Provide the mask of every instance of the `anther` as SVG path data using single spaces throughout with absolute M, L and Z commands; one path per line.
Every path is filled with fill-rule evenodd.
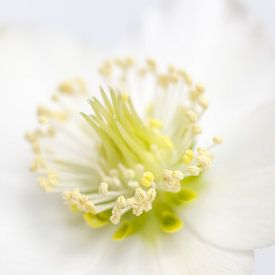
M 109 187 L 107 183 L 103 182 L 101 183 L 100 184 L 98 191 L 100 194 L 107 195 L 108 193 L 108 187 Z
M 147 171 L 143 174 L 142 180 L 141 178 L 141 183 L 144 187 L 148 188 L 151 187 L 154 180 L 154 176 L 151 172 Z

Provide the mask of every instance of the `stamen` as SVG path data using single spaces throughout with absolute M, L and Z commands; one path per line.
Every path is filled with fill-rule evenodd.
M 152 209 L 152 203 L 154 200 L 156 196 L 156 190 L 152 188 L 147 191 L 147 192 L 141 189 L 142 188 L 137 188 L 135 192 L 135 196 L 127 200 L 128 205 L 133 209 L 133 214 L 137 216 L 140 216 L 143 212 L 143 211 L 147 212 Z
M 142 179 L 141 178 L 141 183 L 144 187 L 148 188 L 151 187 L 154 180 L 154 175 L 150 172 L 148 171 L 144 173 Z
M 88 213 L 96 213 L 96 210 L 94 204 L 90 201 L 88 199 L 86 195 L 80 193 L 79 190 L 80 189 L 75 189 L 71 191 L 67 191 L 63 192 L 63 199 L 71 205 L 73 205 L 77 207 L 78 209 Z
M 108 187 L 109 187 L 107 183 L 103 182 L 102 182 L 99 187 L 99 190 L 98 190 L 100 194 L 107 195 L 108 193 Z
M 180 183 L 180 182 L 184 177 L 182 172 L 180 171 L 173 171 L 165 169 L 164 168 L 163 174 L 164 172 L 163 179 L 163 184 L 166 191 L 171 192 L 179 192 L 181 188 Z
M 213 136 L 213 140 L 214 144 L 222 144 L 223 142 L 223 138 L 219 136 L 215 136 L 214 138 Z
M 189 150 L 186 150 L 183 156 L 183 162 L 186 164 L 190 164 L 192 161 L 194 157 L 194 154 L 192 150 L 188 149 Z

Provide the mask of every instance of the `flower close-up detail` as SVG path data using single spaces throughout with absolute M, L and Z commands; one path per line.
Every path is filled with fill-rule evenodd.
M 103 227 L 111 223 L 115 225 L 121 224 L 113 235 L 113 239 L 122 239 L 145 228 L 145 233 L 153 238 L 157 233 L 153 227 L 159 227 L 162 231 L 170 233 L 182 229 L 183 222 L 177 213 L 176 209 L 189 203 L 197 197 L 197 192 L 207 184 L 203 179 L 203 173 L 210 168 L 213 157 L 212 151 L 214 146 L 222 143 L 222 138 L 215 135 L 205 147 L 198 147 L 197 138 L 202 132 L 199 122 L 208 107 L 208 102 L 204 94 L 204 87 L 200 84 L 195 84 L 186 71 L 170 66 L 163 73 L 154 60 L 149 59 L 141 67 L 131 58 L 122 58 L 104 62 L 98 69 L 108 88 L 100 88 L 100 99 L 90 96 L 82 79 L 78 78 L 62 82 L 52 97 L 53 107 L 40 106 L 36 112 L 40 126 L 26 135 L 35 156 L 30 169 L 38 173 L 38 183 L 47 192 L 61 192 L 64 200 L 74 211 L 83 213 L 84 220 L 93 228 Z M 93 113 L 82 113 L 80 119 L 76 107 L 76 103 L 86 97 L 90 98 L 88 102 Z
M 108 51 L 95 50 L 88 43 L 55 33 L 38 32 L 34 29 L 9 27 L 0 29 L 0 90 L 5 92 L 5 100 L 0 109 L 3 119 L 1 173 L 2 190 L 0 199 L 1 229 L 0 244 L 4 252 L 0 262 L 7 274 L 40 274 L 185 275 L 250 275 L 253 271 L 255 250 L 275 244 L 275 130 L 273 124 L 275 116 L 275 51 L 264 29 L 239 1 L 223 0 L 194 1 L 182 0 L 158 9 L 148 11 L 136 32 Z

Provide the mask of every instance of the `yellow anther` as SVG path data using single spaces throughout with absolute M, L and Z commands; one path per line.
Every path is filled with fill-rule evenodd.
M 127 70 L 128 69 L 134 64 L 134 60 L 133 59 L 129 57 L 130 58 L 121 59 L 123 58 L 118 58 L 114 60 L 114 63 L 123 70 Z
M 208 108 L 209 104 L 207 99 L 203 97 L 200 97 L 198 100 L 198 104 L 199 104 L 201 108 L 206 109 Z
M 30 133 L 26 133 L 25 137 L 27 141 L 31 142 L 32 143 L 36 141 L 37 140 L 37 136 L 35 132 L 34 133 L 32 132 L 28 132 Z
M 173 171 L 165 169 L 164 168 L 163 175 L 163 184 L 165 189 L 169 192 L 173 192 L 175 193 L 180 191 L 181 187 L 180 182 L 184 177 L 183 173 L 180 171 Z
M 193 166 L 189 166 L 187 169 L 190 174 L 190 175 L 194 176 L 198 176 L 200 174 L 200 170 L 197 166 L 191 165 Z
M 222 144 L 223 142 L 223 138 L 218 136 L 214 136 L 216 137 L 213 137 L 213 140 L 214 144 Z
M 117 199 L 116 203 L 116 207 L 119 207 L 117 208 L 122 209 L 126 207 L 127 205 L 127 201 L 124 196 L 119 196 Z
M 40 186 L 47 192 L 51 192 L 57 184 L 58 182 L 58 177 L 55 173 L 50 171 L 46 176 L 38 177 L 38 179 L 37 179 Z
M 197 84 L 195 88 L 196 88 L 196 89 L 200 94 L 204 93 L 205 89 L 203 85 L 201 84 Z
M 158 82 L 161 87 L 166 88 L 167 88 L 170 83 L 170 79 L 169 75 L 163 74 L 161 75 L 159 75 L 158 78 Z
M 200 93 L 195 89 L 191 89 L 189 92 L 189 97 L 191 101 L 197 101 L 200 95 Z
M 194 135 L 198 135 L 202 133 L 201 127 L 197 124 L 196 123 L 192 125 L 192 132 Z
M 42 157 L 39 155 L 37 155 L 32 163 L 30 168 L 32 172 L 33 171 L 37 171 L 38 170 L 46 167 L 46 164 Z
M 154 180 L 154 176 L 151 172 L 147 171 L 146 172 L 145 171 L 141 180 L 141 184 L 145 187 L 147 188 L 151 187 Z
M 107 183 L 103 182 L 101 183 L 100 184 L 98 191 L 100 194 L 107 195 L 108 191 L 108 187 L 109 187 Z
M 191 122 L 196 122 L 197 120 L 197 115 L 194 111 L 190 110 L 186 112 L 186 114 L 188 118 Z
M 69 81 L 65 81 L 61 83 L 60 83 L 59 87 L 59 91 L 62 93 L 67 94 L 73 94 L 74 90 L 74 88 L 71 82 Z
M 156 70 L 156 61 L 153 59 L 148 59 L 146 60 L 147 66 L 150 72 L 155 72 Z
M 99 69 L 99 73 L 103 76 L 106 77 L 110 77 L 112 72 L 112 66 L 110 62 L 109 61 L 105 61 L 100 67 Z
M 47 124 L 49 120 L 47 120 L 49 119 L 45 116 L 42 115 L 38 117 L 38 119 L 39 123 L 43 124 Z
M 140 188 L 137 188 L 135 191 L 135 195 L 127 200 L 128 205 L 131 207 L 135 216 L 140 216 L 144 211 L 147 212 L 151 210 L 152 208 L 152 203 L 155 199 L 156 197 L 156 193 L 155 189 L 151 188 L 147 191 L 147 192 Z
M 60 84 L 58 88 L 59 92 L 65 94 L 69 95 L 80 94 L 85 94 L 86 90 L 86 85 L 85 81 L 81 78 L 80 77 L 76 77 L 70 80 L 64 81 L 61 83 Z
M 200 167 L 205 170 L 208 170 L 211 165 L 211 158 L 209 156 L 205 155 L 201 155 L 197 157 L 197 161 Z
M 71 205 L 73 205 L 77 206 L 78 209 L 83 211 L 87 213 L 91 213 L 95 214 L 96 212 L 96 210 L 94 204 L 90 201 L 86 195 L 80 193 L 79 190 L 80 189 L 75 189 L 71 191 L 67 191 L 63 192 L 63 199 Z
M 200 155 L 202 155 L 210 157 L 211 156 L 208 150 L 200 147 L 199 148 L 198 146 L 197 151 Z
M 193 151 L 189 149 L 187 150 L 186 150 L 183 156 L 183 162 L 186 164 L 190 164 L 192 162 L 194 155 Z
M 178 73 L 179 75 L 185 82 L 189 87 L 192 86 L 193 81 L 192 80 L 191 76 L 185 71 L 183 70 L 179 70 Z
M 149 122 L 150 127 L 154 128 L 158 128 L 158 129 L 163 127 L 163 123 L 159 120 L 157 119 L 150 119 Z

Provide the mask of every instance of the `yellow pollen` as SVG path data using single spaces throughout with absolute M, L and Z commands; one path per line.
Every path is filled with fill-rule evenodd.
M 200 170 L 197 166 L 191 165 L 193 166 L 189 166 L 187 169 L 190 174 L 190 175 L 194 176 L 198 176 L 200 174 Z
M 194 157 L 194 154 L 192 150 L 189 149 L 185 151 L 183 158 L 183 162 L 186 164 L 190 164 L 192 161 Z
M 207 109 L 209 105 L 209 104 L 207 99 L 203 97 L 200 97 L 198 100 L 198 104 L 202 107 L 200 108 Z
M 218 136 L 214 136 L 216 137 L 213 137 L 213 140 L 214 144 L 222 144 L 223 142 L 223 138 Z
M 194 111 L 190 110 L 186 112 L 186 114 L 188 118 L 191 122 L 196 122 L 197 120 L 197 115 Z
M 86 195 L 80 193 L 79 190 L 80 189 L 75 189 L 71 191 L 67 191 L 63 192 L 63 199 L 71 205 L 73 205 L 77 207 L 79 209 L 87 213 L 91 213 L 95 215 L 96 211 L 94 204 L 90 201 Z
M 199 93 L 200 94 L 204 93 L 205 89 L 203 85 L 201 84 L 197 84 L 195 88 L 196 88 L 196 89 Z
M 107 195 L 108 191 L 108 184 L 104 182 L 102 182 L 99 187 L 99 190 L 98 190 L 100 194 Z
M 147 188 L 151 187 L 154 180 L 154 176 L 151 172 L 147 171 L 146 172 L 145 171 L 141 180 L 141 184 L 145 187 Z
M 191 87 L 193 82 L 193 81 L 190 75 L 185 71 L 181 69 L 181 70 L 178 71 L 179 76 L 182 78 L 183 78 L 183 79 L 188 86 Z
M 180 191 L 181 187 L 180 183 L 181 181 L 184 177 L 183 173 L 180 171 L 173 171 L 165 169 L 164 168 L 163 177 L 163 184 L 166 191 L 176 193 Z
M 71 95 L 80 94 L 85 94 L 86 92 L 86 86 L 85 82 L 82 78 L 78 77 L 76 77 L 70 80 L 64 81 L 59 85 L 58 89 L 61 94 Z

